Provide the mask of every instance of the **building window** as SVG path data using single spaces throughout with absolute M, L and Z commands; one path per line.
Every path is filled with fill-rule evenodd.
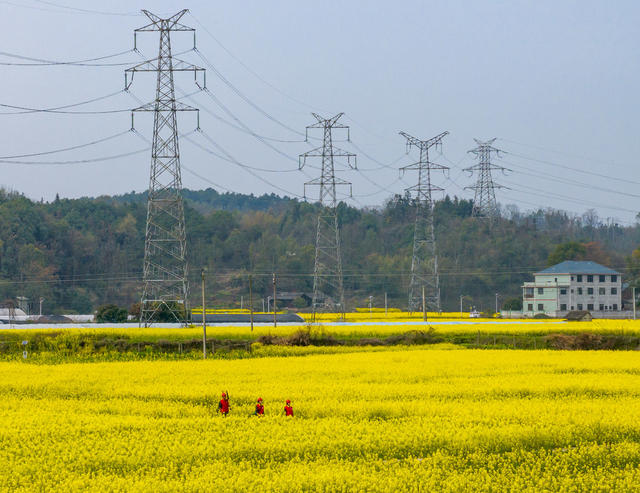
M 594 310 L 594 304 L 587 304 L 587 310 L 592 311 Z
M 584 288 L 581 287 L 577 288 L 577 293 L 578 295 L 582 295 L 583 293 L 583 289 Z
M 593 281 L 593 275 L 587 275 L 587 282 L 592 283 Z
M 574 281 L 574 276 L 571 276 L 571 281 Z
M 561 288 L 560 290 L 560 294 L 562 295 L 566 295 L 567 293 L 567 289 L 565 288 Z
M 583 304 L 577 304 L 577 310 L 583 310 Z
M 544 311 L 544 305 L 540 303 L 539 305 L 538 303 L 538 311 Z
M 618 310 L 618 305 L 616 304 L 611 305 L 613 306 L 613 310 L 616 311 Z
M 611 290 L 611 294 L 613 295 L 617 294 L 617 289 L 616 287 L 612 287 Z
M 605 307 L 604 304 L 599 304 L 599 311 L 604 311 Z
M 539 293 L 537 294 L 543 294 L 544 292 L 544 288 L 538 288 L 537 292 Z
M 611 282 L 615 282 L 613 283 L 617 282 L 617 275 L 611 275 Z
M 529 303 L 531 304 L 528 304 L 528 311 L 533 311 L 533 304 Z
M 599 295 L 605 295 L 606 293 L 606 289 L 604 287 L 600 287 L 598 293 L 599 291 Z
M 593 295 L 594 293 L 594 289 L 590 287 L 588 288 L 587 289 L 587 294 L 589 295 Z
M 577 282 L 582 282 L 583 280 L 583 276 L 581 275 L 577 275 Z
M 604 275 L 599 275 L 599 282 L 605 282 L 606 276 Z
M 561 304 L 560 306 L 560 310 L 562 311 L 566 311 L 567 309 L 567 305 L 565 304 Z
M 534 295 L 534 288 L 530 287 L 526 287 L 525 289 L 524 296 L 526 298 L 532 298 Z

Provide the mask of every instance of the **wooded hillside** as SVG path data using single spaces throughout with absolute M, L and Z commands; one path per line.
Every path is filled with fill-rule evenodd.
M 33 202 L 18 193 L 0 192 L 0 300 L 26 296 L 33 300 L 45 297 L 45 312 L 90 312 L 106 302 L 126 307 L 138 301 L 144 247 L 145 195 L 134 193 L 116 197 L 57 199 L 51 203 Z M 444 311 L 458 310 L 460 294 L 473 298 L 464 302 L 486 310 L 494 307 L 495 292 L 503 299 L 521 295 L 520 286 L 535 271 L 557 261 L 572 258 L 592 259 L 628 273 L 625 282 L 640 275 L 640 251 L 631 255 L 640 243 L 640 227 L 601 223 L 592 211 L 579 218 L 554 209 L 523 214 L 511 206 L 494 225 L 470 217 L 472 202 L 448 197 L 436 203 L 435 218 Z M 262 307 L 260 299 L 270 294 L 272 271 L 278 273 L 278 291 L 312 291 L 316 205 L 274 195 L 252 196 L 219 193 L 210 189 L 201 191 L 185 190 L 189 261 L 194 288 L 204 265 L 209 269 L 209 302 L 216 307 L 238 305 L 242 294 L 248 299 L 247 273 L 254 272 L 256 308 Z M 370 295 L 374 297 L 374 306 L 382 306 L 385 291 L 392 306 L 406 307 L 413 232 L 413 209 L 411 200 L 397 195 L 378 210 L 361 210 L 340 203 L 339 210 L 342 236 L 347 307 L 365 306 Z M 198 292 L 194 292 L 193 301 L 198 304 Z

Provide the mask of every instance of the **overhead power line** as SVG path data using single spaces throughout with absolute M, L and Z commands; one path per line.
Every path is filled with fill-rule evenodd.
M 190 15 L 199 26 L 233 59 L 238 63 L 246 70 L 260 81 L 286 98 L 300 105 L 312 110 L 317 111 L 322 109 L 313 106 L 290 95 L 279 88 L 262 77 L 228 49 L 214 34 L 189 11 Z
M 142 14 L 136 11 L 128 12 L 115 12 L 103 11 L 92 9 L 81 8 L 69 6 L 46 0 L 32 0 L 38 3 L 66 10 L 77 13 L 88 14 L 102 15 L 111 16 L 138 16 Z
M 83 164 L 87 164 L 112 160 L 134 155 L 150 151 L 149 147 L 125 153 L 95 158 L 75 160 L 45 161 L 26 161 L 16 160 L 0 159 L 0 163 L 7 164 L 32 165 L 60 165 Z
M 297 160 L 291 156 L 288 155 L 271 144 L 262 136 L 254 131 L 240 119 L 209 90 L 205 88 L 204 92 L 226 113 L 243 128 L 245 132 L 263 142 L 264 144 L 284 157 L 297 163 Z M 302 143 L 306 140 L 298 140 L 294 141 L 291 140 L 287 141 L 282 141 L 280 142 L 298 143 Z M 268 139 L 272 141 L 277 139 Z
M 303 196 L 289 191 L 269 181 L 258 174 L 252 169 L 242 163 L 227 151 L 217 142 L 200 130 L 200 133 L 213 145 L 227 157 L 225 158 L 221 158 L 227 161 L 238 166 L 267 185 L 286 194 L 300 198 L 304 198 Z M 192 139 L 187 138 L 186 140 L 193 142 Z
M 22 109 L 26 111 L 4 112 L 0 112 L 0 114 L 6 114 L 10 115 L 15 114 L 23 114 L 41 112 L 64 113 L 58 110 L 80 106 L 107 99 L 122 93 L 126 91 L 121 90 L 105 95 L 75 103 L 55 107 L 43 108 L 30 108 L 19 106 L 4 104 L 0 104 L 0 107 Z
M 205 147 L 191 139 L 187 139 L 187 140 L 206 152 L 207 152 L 219 158 L 237 165 L 244 168 L 262 172 L 273 173 L 278 173 L 299 172 L 299 168 L 283 169 L 271 169 L 256 167 L 244 164 L 236 160 L 230 159 Z M 214 145 L 218 146 L 217 142 L 213 141 L 213 139 L 200 128 L 200 134 L 207 140 Z
M 289 126 L 261 108 L 246 96 L 222 74 L 200 51 L 196 49 L 196 52 L 203 61 L 218 77 L 222 82 L 226 85 L 239 97 L 257 111 L 264 116 L 278 125 L 298 135 L 304 136 L 306 135 Z
M 9 159 L 15 159 L 29 157 L 39 156 L 52 154 L 64 152 L 87 147 L 111 140 L 126 134 L 130 132 L 130 130 L 126 130 L 109 136 L 86 143 L 68 147 L 47 151 L 42 152 L 7 156 L 0 156 L 0 159 L 6 160 Z
M 558 181 L 576 187 L 605 192 L 636 198 L 640 198 L 640 194 L 636 194 L 622 191 L 618 189 L 613 189 L 599 186 L 577 181 L 572 179 L 568 179 L 563 177 L 546 173 L 540 174 L 521 171 L 516 171 L 520 174 L 543 179 L 557 183 Z M 517 168 L 529 169 L 517 163 L 502 161 Z
M 502 151 L 506 154 L 524 159 L 565 169 L 588 175 L 594 176 L 624 183 L 631 184 L 640 185 L 640 182 L 631 180 L 626 178 L 619 178 L 610 175 L 588 171 L 583 169 L 571 167 L 557 162 L 535 158 L 520 154 L 508 151 Z
M 21 60 L 27 60 L 34 63 L 1 62 L 0 65 L 19 66 L 45 66 L 68 65 L 90 66 L 94 67 L 105 66 L 114 66 L 131 64 L 130 62 L 103 64 L 92 64 L 88 63 L 112 58 L 134 52 L 133 48 L 128 50 L 103 56 L 73 61 L 60 61 L 31 57 L 0 51 L 0 55 Z

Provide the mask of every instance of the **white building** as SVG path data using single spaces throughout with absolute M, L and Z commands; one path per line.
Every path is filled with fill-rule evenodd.
M 544 313 L 550 316 L 564 316 L 568 312 L 574 310 L 587 310 L 600 316 L 607 312 L 617 312 L 622 310 L 622 280 L 619 272 L 591 261 L 565 261 L 534 274 L 535 282 L 525 282 L 522 287 L 523 291 L 523 316 L 532 316 L 539 313 Z

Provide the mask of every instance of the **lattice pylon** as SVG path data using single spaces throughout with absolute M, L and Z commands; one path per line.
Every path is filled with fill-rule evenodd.
M 486 218 L 491 220 L 495 219 L 499 214 L 495 193 L 495 188 L 507 188 L 494 182 L 492 175 L 492 170 L 498 170 L 503 172 L 511 170 L 491 163 L 491 153 L 498 155 L 501 151 L 492 145 L 496 139 L 495 138 L 488 141 L 482 141 L 475 139 L 477 147 L 467 152 L 475 154 L 479 164 L 463 169 L 471 174 L 478 173 L 476 184 L 464 188 L 474 190 L 474 200 L 472 212 L 472 216 Z
M 411 272 L 408 303 L 409 311 L 417 311 L 421 308 L 426 310 L 441 312 L 438 261 L 433 216 L 433 207 L 432 192 L 444 190 L 431 183 L 431 170 L 447 170 L 448 167 L 434 163 L 429 160 L 429 149 L 434 146 L 441 145 L 442 139 L 450 132 L 444 132 L 428 140 L 420 140 L 404 132 L 399 132 L 406 140 L 407 152 L 412 146 L 418 148 L 420 152 L 419 162 L 401 168 L 402 173 L 412 169 L 418 171 L 418 183 L 406 190 L 415 196 L 415 218 Z M 425 294 L 425 305 L 423 308 L 423 289 Z
M 305 197 L 307 186 L 316 185 L 320 187 L 319 195 L 320 209 L 317 221 L 315 251 L 313 292 L 312 306 L 314 317 L 317 311 L 338 311 L 343 314 L 345 310 L 343 274 L 339 227 L 337 215 L 337 203 L 336 186 L 345 185 L 351 187 L 351 183 L 336 177 L 334 158 L 339 157 L 346 158 L 349 166 L 355 168 L 355 154 L 344 151 L 334 146 L 332 133 L 333 129 L 347 129 L 350 127 L 337 123 L 343 113 L 328 119 L 312 113 L 318 122 L 307 127 L 307 129 L 323 129 L 323 145 L 317 148 L 300 155 L 299 166 L 302 170 L 308 157 L 320 157 L 322 165 L 320 177 L 305 183 Z
M 196 111 L 198 110 L 175 100 L 173 73 L 177 71 L 192 71 L 197 76 L 203 69 L 172 57 L 170 31 L 194 31 L 194 29 L 178 23 L 187 10 L 183 10 L 169 18 L 163 19 L 143 9 L 144 14 L 151 20 L 150 24 L 135 30 L 135 33 L 157 30 L 160 34 L 158 57 L 141 63 L 125 71 L 125 89 L 129 89 L 136 72 L 157 72 L 156 96 L 154 101 L 133 110 L 133 112 L 153 112 L 154 118 L 150 176 L 147 204 L 147 213 L 140 322 L 145 327 L 156 321 L 160 312 L 170 313 L 169 318 L 184 324 L 188 313 L 188 267 L 186 253 L 186 238 L 177 121 L 177 111 Z

